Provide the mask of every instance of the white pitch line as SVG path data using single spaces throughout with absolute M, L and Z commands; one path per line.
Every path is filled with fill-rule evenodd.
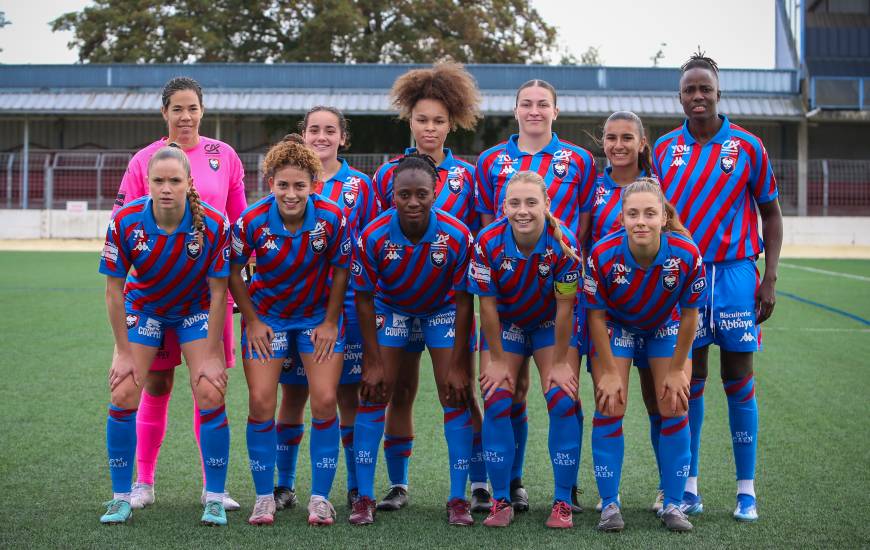
M 870 329 L 845 328 L 823 327 L 798 327 L 794 328 L 782 327 L 767 327 L 761 325 L 762 332 L 770 331 L 799 332 L 839 332 L 862 333 L 870 333 Z
M 870 282 L 870 277 L 840 272 L 821 269 L 782 262 L 778 265 L 785 267 L 797 269 L 820 274 L 835 276 L 866 282 Z

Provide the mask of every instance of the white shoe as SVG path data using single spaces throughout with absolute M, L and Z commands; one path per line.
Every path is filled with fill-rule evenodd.
M 248 521 L 249 524 L 254 525 L 272 525 L 274 522 L 274 517 L 276 510 L 276 505 L 274 497 L 271 495 L 256 498 L 252 513 Z
M 132 509 L 141 509 L 154 503 L 155 499 L 154 487 L 153 484 L 135 483 L 131 491 L 130 504 Z
M 651 508 L 652 512 L 653 510 L 658 516 L 663 508 L 664 492 L 660 488 L 657 492 L 656 498 Z
M 236 511 L 240 509 L 240 504 L 231 497 L 225 492 L 223 496 L 223 506 L 226 511 Z M 206 490 L 203 488 L 201 496 L 201 502 L 204 507 L 205 504 L 206 494 Z
M 315 525 L 320 526 L 333 524 L 336 516 L 336 511 L 330 502 L 324 498 L 319 496 L 312 496 L 309 501 L 308 508 L 309 515 L 308 520 L 309 525 Z

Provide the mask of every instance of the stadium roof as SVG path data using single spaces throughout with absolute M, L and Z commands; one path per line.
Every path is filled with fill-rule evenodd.
M 298 114 L 317 104 L 333 105 L 352 115 L 377 115 L 394 114 L 388 99 L 389 88 L 397 76 L 417 65 L 267 64 L 195 64 L 191 65 L 68 65 L 0 66 L 0 115 L 127 115 L 150 114 L 160 108 L 159 90 L 172 76 L 185 75 L 197 79 L 205 89 L 204 105 L 212 114 L 254 115 Z M 676 69 L 517 65 L 468 65 L 478 82 L 484 99 L 482 109 L 485 115 L 507 115 L 513 112 L 516 88 L 525 81 L 536 78 L 547 80 L 559 91 L 558 103 L 563 117 L 601 117 L 618 110 L 631 110 L 646 117 L 683 118 L 676 92 L 680 72 Z M 804 116 L 796 72 L 787 70 L 722 70 L 719 77 L 723 92 L 722 111 L 741 119 L 797 119 Z

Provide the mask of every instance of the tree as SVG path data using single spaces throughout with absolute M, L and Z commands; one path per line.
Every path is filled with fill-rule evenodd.
M 657 52 L 653 56 L 649 57 L 653 64 L 653 67 L 658 67 L 660 62 L 664 57 L 664 49 L 667 45 L 667 43 L 662 42 Z
M 4 11 L 0 11 L 0 28 L 2 28 L 12 23 L 10 22 L 12 21 L 7 20 Z M 2 48 L 0 48 L 0 52 L 3 52 Z
M 546 63 L 556 54 L 556 30 L 545 22 L 527 0 L 179 0 L 172 2 L 157 0 L 96 0 L 82 11 L 66 13 L 51 22 L 53 31 L 73 31 L 74 37 L 68 46 L 76 48 L 81 62 L 286 62 L 297 61 L 346 62 L 415 62 L 428 63 L 447 55 L 465 63 Z
M 599 66 L 603 65 L 603 61 L 601 57 L 599 47 L 594 46 L 590 46 L 585 52 L 581 54 L 580 61 L 580 65 Z

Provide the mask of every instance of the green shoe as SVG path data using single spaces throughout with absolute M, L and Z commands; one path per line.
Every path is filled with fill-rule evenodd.
M 220 501 L 206 501 L 204 512 L 201 519 L 201 523 L 204 525 L 213 526 L 222 526 L 227 525 L 227 521 L 226 512 L 223 503 Z
M 131 505 L 128 501 L 119 499 L 114 499 L 103 504 L 108 507 L 106 513 L 101 516 L 100 521 L 103 524 L 122 524 L 127 522 L 132 516 L 132 510 Z

